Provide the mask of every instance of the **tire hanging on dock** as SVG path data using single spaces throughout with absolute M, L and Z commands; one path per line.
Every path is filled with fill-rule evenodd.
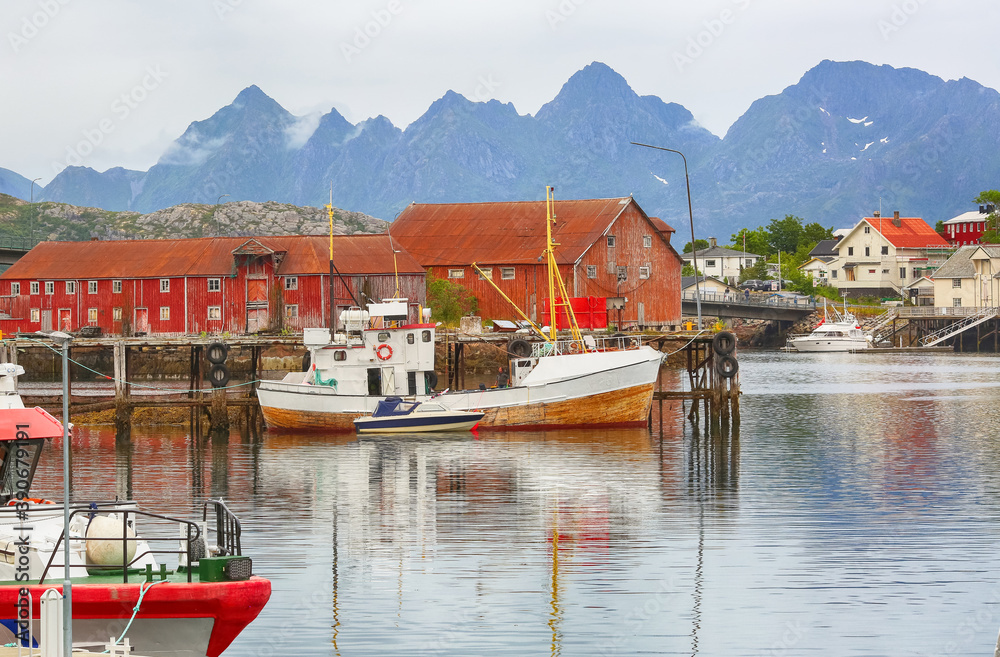
M 527 341 L 522 339 L 514 339 L 508 345 L 508 354 L 514 358 L 527 358 L 531 356 L 532 350 L 531 344 Z
M 716 367 L 719 374 L 724 378 L 731 378 L 737 374 L 739 370 L 739 364 L 735 357 L 727 354 L 718 356 Z
M 212 342 L 206 349 L 206 357 L 208 361 L 214 365 L 222 364 L 226 361 L 228 354 L 228 347 L 225 343 L 219 342 Z
M 713 336 L 712 344 L 714 352 L 719 355 L 728 355 L 732 354 L 736 347 L 737 340 L 733 333 L 726 331 L 721 331 Z
M 207 374 L 207 378 L 214 388 L 221 388 L 226 386 L 230 380 L 230 373 L 227 367 L 222 364 L 214 364 L 209 370 Z

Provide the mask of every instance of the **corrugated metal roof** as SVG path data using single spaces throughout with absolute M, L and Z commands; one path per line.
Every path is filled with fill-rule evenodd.
M 241 249 L 253 251 L 269 251 L 285 254 L 277 274 L 282 275 L 303 275 L 329 272 L 329 237 L 320 235 L 303 236 L 221 237 L 167 240 L 141 240 L 62 242 L 45 242 L 38 245 L 0 276 L 6 279 L 49 279 L 62 280 L 110 278 L 114 279 L 192 276 L 226 276 L 233 272 L 234 252 Z M 393 255 L 388 235 L 368 235 L 334 236 L 334 262 L 341 273 L 354 275 L 393 273 Z M 396 267 L 399 273 L 424 273 L 423 267 L 396 242 Z
M 891 244 L 898 248 L 921 248 L 931 246 L 949 246 L 949 243 L 921 218 L 917 217 L 900 217 L 900 226 L 896 226 L 892 217 L 867 217 L 863 220 L 880 232 Z
M 444 266 L 466 264 L 473 262 L 511 264 L 537 262 L 545 247 L 546 201 L 434 204 L 410 204 L 391 225 L 391 234 L 420 262 L 427 266 Z M 559 245 L 556 249 L 557 261 L 563 264 L 575 263 L 587 249 L 595 243 L 633 199 L 629 197 L 622 198 L 555 201 L 556 221 L 553 238 Z
M 673 227 L 668 224 L 662 219 L 658 217 L 649 217 L 650 220 L 657 229 L 661 232 L 671 233 L 675 233 L 676 231 Z

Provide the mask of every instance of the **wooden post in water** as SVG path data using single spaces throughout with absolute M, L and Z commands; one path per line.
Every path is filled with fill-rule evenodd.
M 219 433 L 228 432 L 230 428 L 230 424 L 227 403 L 227 392 L 225 388 L 212 388 L 210 431 L 214 434 Z
M 115 418 L 116 442 L 129 442 L 131 438 L 131 432 L 133 408 L 132 408 L 128 383 L 128 350 L 124 341 L 120 340 L 113 344 L 113 371 L 115 390 Z

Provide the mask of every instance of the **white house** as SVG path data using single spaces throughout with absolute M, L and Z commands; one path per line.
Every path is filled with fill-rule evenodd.
M 961 247 L 934 273 L 934 306 L 939 307 L 962 307 L 975 308 L 996 306 L 1000 297 L 1000 281 L 996 278 L 1000 271 L 1000 246 L 969 245 Z
M 708 249 L 697 250 L 698 270 L 706 276 L 734 283 L 738 282 L 742 269 L 753 266 L 762 256 L 747 252 L 730 249 L 718 246 L 716 238 L 710 237 Z M 685 264 L 692 265 L 693 257 L 692 253 L 685 253 L 681 255 Z

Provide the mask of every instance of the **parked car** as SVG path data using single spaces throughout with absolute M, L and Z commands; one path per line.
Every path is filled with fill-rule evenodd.
M 771 285 L 772 281 L 768 280 L 749 279 L 740 285 L 739 289 L 743 290 L 760 291 L 764 291 L 771 290 Z

